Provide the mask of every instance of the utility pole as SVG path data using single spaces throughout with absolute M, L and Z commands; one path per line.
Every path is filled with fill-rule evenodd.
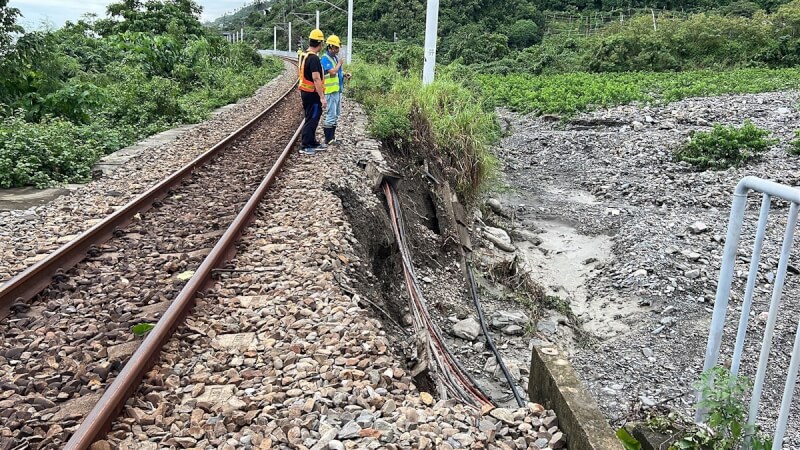
M 438 20 L 439 0 L 428 0 L 427 5 L 426 21 L 425 42 L 424 64 L 423 75 L 423 85 L 428 85 L 434 81 L 436 55 Z
M 353 37 L 352 33 L 353 15 L 353 0 L 348 0 L 348 15 L 347 34 L 347 38 L 348 46 L 346 58 L 346 63 L 349 64 L 351 63 L 353 48 Z
M 291 52 L 292 52 L 292 24 L 290 20 L 288 23 L 288 29 L 289 47 L 288 51 Z
M 316 10 L 316 29 L 319 29 L 320 25 L 320 14 L 319 10 Z
M 276 51 L 277 51 L 277 26 L 275 26 L 273 27 L 274 33 L 273 46 L 273 50 Z

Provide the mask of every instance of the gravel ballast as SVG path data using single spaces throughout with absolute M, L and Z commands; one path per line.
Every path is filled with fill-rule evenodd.
M 358 257 L 358 242 L 339 196 L 344 189 L 372 207 L 369 214 L 385 214 L 358 161 L 367 159 L 364 112 L 347 100 L 338 133 L 343 144 L 313 157 L 293 155 L 282 175 L 268 193 L 231 266 L 236 271 L 224 274 L 215 294 L 200 300 L 187 325 L 179 330 L 111 432 L 108 443 L 121 449 L 193 448 L 251 449 L 286 448 L 330 449 L 381 448 L 393 449 L 428 448 L 446 449 L 465 448 L 510 449 L 567 448 L 555 414 L 534 403 L 522 408 L 500 408 L 483 413 L 453 401 L 440 400 L 420 387 L 406 366 L 404 352 L 409 333 L 389 330 L 371 308 L 379 299 L 364 297 L 348 286 L 373 264 Z
M 27 305 L 0 323 L 0 384 L 3 390 L 3 405 L 13 404 L 14 408 L 2 408 L 5 420 L 0 427 L 1 438 L 9 435 L 18 443 L 35 449 L 60 448 L 93 401 L 116 375 L 138 342 L 131 328 L 140 323 L 154 323 L 177 295 L 258 185 L 302 121 L 301 107 L 294 97 L 282 100 L 248 131 L 227 145 L 215 159 L 194 171 L 151 209 L 135 214 L 131 224 L 115 232 L 112 239 L 97 246 L 85 260 L 54 278 L 53 283 Z
M 207 121 L 193 127 L 171 142 L 148 149 L 122 166 L 110 175 L 91 182 L 46 204 L 25 210 L 9 211 L 0 211 L 0 281 L 4 281 L 31 265 L 94 224 L 98 221 L 180 168 L 246 123 L 271 104 L 290 88 L 296 80 L 296 69 L 288 63 L 285 72 L 260 89 L 253 95 L 222 111 Z

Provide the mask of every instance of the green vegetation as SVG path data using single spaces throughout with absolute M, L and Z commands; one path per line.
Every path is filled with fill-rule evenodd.
M 737 167 L 767 150 L 770 146 L 776 144 L 777 140 L 766 139 L 770 132 L 759 128 L 748 120 L 739 128 L 714 124 L 712 130 L 708 132 L 699 132 L 694 134 L 689 142 L 675 152 L 675 158 L 681 161 L 685 161 L 701 169 L 725 169 L 729 167 Z
M 629 8 L 646 8 L 684 10 L 728 8 L 742 2 L 740 0 L 625 0 L 540 0 L 537 4 L 546 10 L 572 11 L 589 10 L 623 10 Z M 779 0 L 756 0 L 752 4 L 763 9 L 770 9 L 786 2 Z
M 83 180 L 89 178 L 92 164 L 107 151 L 119 148 L 124 140 L 116 132 L 99 121 L 89 125 L 77 125 L 65 119 L 48 116 L 37 122 L 26 122 L 21 111 L 0 121 L 0 188 L 31 185 L 41 188 L 57 183 L 65 183 Z
M 480 99 L 444 74 L 429 86 L 423 86 L 419 77 L 412 74 L 404 74 L 396 65 L 382 66 L 363 64 L 353 66 L 353 78 L 349 87 L 349 94 L 365 106 L 371 117 L 370 133 L 395 151 L 403 153 L 416 152 L 424 155 L 441 167 L 464 200 L 472 201 L 496 171 L 496 160 L 489 150 L 489 146 L 499 138 L 499 129 L 493 111 Z
M 469 89 L 478 90 L 494 106 L 505 106 L 522 113 L 573 115 L 579 112 L 633 102 L 664 103 L 689 97 L 795 89 L 800 82 L 800 0 L 795 0 L 789 3 L 755 5 L 756 11 L 747 11 L 743 3 L 714 3 L 718 10 L 658 19 L 655 31 L 651 14 L 629 17 L 623 23 L 613 22 L 602 27 L 595 34 L 569 36 L 557 35 L 544 37 L 543 41 L 517 51 L 496 41 L 497 36 L 480 35 L 475 43 L 464 38 L 461 45 L 448 47 L 444 36 L 438 52 L 440 62 L 448 65 L 439 67 Z M 378 42 L 366 44 L 357 42 L 357 49 L 368 63 L 387 64 L 397 59 L 412 61 L 403 68 L 417 72 L 421 70 L 422 50 L 418 43 L 401 42 L 393 43 Z M 504 31 L 532 26 L 523 17 Z M 761 7 L 774 11 L 768 14 Z
M 738 93 L 750 93 L 797 88 L 800 72 L 800 0 L 714 0 L 690 1 L 551 0 L 509 0 L 469 1 L 443 0 L 440 5 L 438 60 L 439 71 L 451 74 L 449 78 L 477 91 L 494 106 L 506 106 L 523 113 L 572 115 L 587 110 L 633 102 L 669 102 L 688 97 Z M 421 71 L 425 6 L 423 1 L 397 2 L 355 0 L 357 30 L 356 51 L 367 64 L 393 64 L 412 73 Z M 313 13 L 319 5 L 313 2 L 300 5 L 283 0 L 257 2 L 231 19 L 222 18 L 214 24 L 225 29 L 226 23 L 242 25 L 258 45 L 272 47 L 271 24 L 279 23 L 292 6 L 297 13 Z M 322 23 L 326 33 L 344 33 L 346 17 L 331 10 Z M 299 26 L 298 45 L 307 30 Z M 286 42 L 279 29 L 278 42 Z M 572 30 L 561 35 L 560 29 Z
M 536 5 L 539 0 L 441 0 L 439 19 L 439 45 L 438 54 L 447 62 L 451 58 L 457 58 L 464 52 L 480 52 L 480 59 L 506 56 L 511 45 L 512 50 L 540 42 L 544 31 L 544 17 Z M 381 0 L 354 0 L 354 17 L 357 51 L 367 55 L 363 46 L 378 42 L 383 43 L 394 42 L 395 38 L 418 45 L 423 43 L 426 8 L 426 0 L 395 1 Z M 255 41 L 260 48 L 273 48 L 273 25 L 283 23 L 290 13 L 313 15 L 316 10 L 330 10 L 321 17 L 321 26 L 326 35 L 332 33 L 344 37 L 346 33 L 346 15 L 319 2 L 301 2 L 285 0 L 258 1 L 253 5 L 233 15 L 216 20 L 213 25 L 222 29 L 237 30 L 244 24 L 245 34 Z M 294 18 L 292 27 L 293 47 L 301 45 L 313 26 Z M 286 49 L 288 36 L 286 30 L 278 30 L 277 42 L 281 49 Z M 342 7 L 347 3 L 333 2 Z
M 202 26 L 198 19 L 200 8 L 191 0 L 127 1 L 108 5 L 109 18 L 97 20 L 91 18 L 67 25 L 56 31 L 24 33 L 14 24 L 19 12 L 0 2 L 0 131 L 0 187 L 31 185 L 43 187 L 58 183 L 85 181 L 90 175 L 91 165 L 100 157 L 144 137 L 180 124 L 201 121 L 215 108 L 249 95 L 283 69 L 282 63 L 274 59 L 263 60 L 247 43 L 230 44 L 215 32 Z
M 793 155 L 800 155 L 800 130 L 796 130 L 795 133 L 795 138 L 794 140 L 790 142 L 790 146 L 788 152 Z
M 572 72 L 680 71 L 706 69 L 760 68 L 767 67 L 777 68 L 797 66 L 800 62 L 800 0 L 795 0 L 779 7 L 772 14 L 759 10 L 749 16 L 729 14 L 719 11 L 702 12 L 688 15 L 662 16 L 656 20 L 656 28 L 651 13 L 626 18 L 624 22 L 611 22 L 603 26 L 595 34 L 555 35 L 545 37 L 540 45 L 534 45 L 500 58 L 488 58 L 473 63 L 478 72 L 499 74 L 516 73 L 550 74 Z
M 148 333 L 155 328 L 155 324 L 149 323 L 140 323 L 133 326 L 132 325 L 131 330 L 134 335 L 138 337 L 144 337 Z
M 748 378 L 735 376 L 726 368 L 717 366 L 702 374 L 699 381 L 695 386 L 701 393 L 702 401 L 696 406 L 706 412 L 706 423 L 699 426 L 691 419 L 672 412 L 668 415 L 654 415 L 647 420 L 646 425 L 652 430 L 676 437 L 668 450 L 737 450 L 744 447 L 745 441 L 749 439 L 749 450 L 767 450 L 772 448 L 772 441 L 755 427 L 747 424 L 747 410 L 744 399 L 750 387 Z M 624 427 L 616 433 L 626 450 L 639 450 L 643 446 Z
M 641 450 L 642 446 L 640 442 L 636 439 L 624 428 L 617 429 L 616 435 L 621 442 L 625 450 Z
M 605 107 L 634 102 L 670 102 L 689 97 L 716 95 L 730 93 L 752 93 L 796 88 L 800 83 L 800 69 L 743 69 L 728 71 L 696 71 L 673 73 L 638 72 L 593 74 L 589 73 L 567 73 L 559 75 L 533 76 L 520 74 L 500 75 L 472 75 L 463 81 L 475 89 L 479 89 L 487 99 L 497 106 L 504 105 L 523 113 L 557 114 L 570 115 L 600 107 Z
M 458 62 L 487 73 L 533 73 L 540 74 L 581 71 L 602 72 L 686 70 L 753 67 L 792 67 L 800 63 L 800 0 L 761 0 L 657 1 L 513 0 L 443 0 L 440 4 L 438 61 L 443 64 Z M 375 44 L 387 44 L 383 49 L 391 52 L 397 38 L 400 45 L 422 45 L 426 4 L 421 0 L 402 2 L 355 0 L 354 5 L 354 22 L 358 24 L 356 50 L 370 59 Z M 320 3 L 277 1 L 259 2 L 229 18 L 220 18 L 214 25 L 223 28 L 239 29 L 243 23 L 247 35 L 262 48 L 271 48 L 273 44 L 272 24 L 282 23 L 287 13 L 314 14 Z M 346 29 L 345 15 L 332 10 L 323 18 L 322 27 L 326 33 L 344 34 Z M 311 27 L 296 19 L 294 26 L 295 46 L 300 45 Z M 563 35 L 555 31 L 568 14 L 570 31 L 580 22 L 574 33 Z M 285 48 L 287 36 L 279 29 L 278 42 Z
M 737 450 L 743 445 L 746 438 L 750 438 L 750 448 L 754 450 L 766 450 L 772 448 L 771 440 L 762 435 L 757 429 L 747 424 L 747 409 L 745 405 L 744 398 L 749 386 L 749 381 L 744 377 L 738 377 L 730 373 L 728 369 L 717 366 L 704 373 L 695 387 L 701 391 L 702 399 L 698 406 L 707 412 L 706 427 L 699 427 L 689 421 L 683 431 L 683 437 L 673 444 L 672 448 L 682 450 L 686 449 L 699 450 L 709 449 L 720 450 Z

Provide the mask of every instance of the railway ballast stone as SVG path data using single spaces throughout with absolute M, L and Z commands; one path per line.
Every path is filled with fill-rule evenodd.
M 460 321 L 453 325 L 453 334 L 458 337 L 471 341 L 475 340 L 477 336 L 481 334 L 481 330 L 480 325 L 474 318 L 471 317 Z
M 365 139 L 363 112 L 346 98 L 340 130 L 342 145 L 312 158 L 293 155 L 242 239 L 238 255 L 229 263 L 241 271 L 222 275 L 214 294 L 200 299 L 190 319 L 168 343 L 157 366 L 149 372 L 142 386 L 129 403 L 156 417 L 155 423 L 147 425 L 128 416 L 114 423 L 112 434 L 120 450 L 139 450 L 146 441 L 159 443 L 159 448 L 248 449 L 292 448 L 305 449 L 445 449 L 474 448 L 499 449 L 539 448 L 542 439 L 549 443 L 559 430 L 544 423 L 554 413 L 533 402 L 521 408 L 477 409 L 455 400 L 434 397 L 419 386 L 406 365 L 404 351 L 409 331 L 393 332 L 387 329 L 371 306 L 376 300 L 342 289 L 372 263 L 360 259 L 354 247 L 360 245 L 346 216 L 342 200 L 336 193 L 349 192 L 375 212 L 384 211 L 359 163 L 366 155 L 356 145 Z M 224 347 L 214 344 L 225 333 L 254 333 L 256 339 L 241 347 Z

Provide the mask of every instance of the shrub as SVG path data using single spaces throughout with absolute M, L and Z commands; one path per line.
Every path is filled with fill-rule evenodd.
M 790 142 L 790 146 L 788 150 L 789 154 L 796 155 L 800 155 L 800 130 L 796 130 L 795 133 L 796 138 L 792 141 Z
M 407 151 L 410 143 L 411 127 L 410 114 L 409 110 L 402 105 L 396 104 L 379 106 L 373 111 L 372 118 L 369 127 L 369 131 L 372 136 L 385 142 L 395 150 L 402 151 Z
M 115 65 L 109 72 L 109 76 L 120 80 L 108 85 L 107 91 L 110 102 L 105 106 L 105 115 L 115 122 L 119 122 L 138 127 L 146 134 L 159 131 L 174 123 L 180 122 L 184 117 L 178 103 L 181 92 L 180 85 L 174 80 L 158 76 L 148 77 L 146 73 L 137 67 Z
M 706 427 L 699 427 L 692 423 L 682 424 L 676 428 L 683 428 L 680 438 L 670 448 L 693 450 L 713 449 L 728 450 L 747 448 L 754 450 L 766 450 L 772 448 L 772 442 L 756 427 L 747 423 L 748 411 L 745 402 L 745 396 L 751 385 L 747 378 L 734 375 L 726 368 L 717 366 L 702 374 L 700 380 L 695 387 L 702 392 L 702 400 L 697 406 L 707 412 Z M 744 443 L 749 440 L 748 445 Z
M 701 169 L 724 169 L 730 167 L 737 167 L 766 150 L 778 141 L 764 138 L 769 135 L 769 131 L 758 128 L 748 120 L 742 127 L 724 126 L 715 123 L 711 132 L 697 132 L 688 143 L 675 152 L 676 159 L 687 162 Z
M 390 58 L 390 63 L 403 72 L 412 74 L 421 73 L 423 68 L 424 56 L 424 50 L 423 46 L 411 45 L 399 47 L 392 54 Z
M 87 131 L 64 119 L 47 117 L 39 123 L 31 123 L 24 120 L 22 113 L 18 112 L 0 122 L 0 187 L 5 188 L 28 185 L 44 188 L 54 184 L 86 181 L 90 176 L 91 167 L 101 154 L 101 148 Z
M 541 41 L 542 33 L 538 25 L 532 20 L 524 19 L 520 19 L 510 26 L 507 33 L 508 37 L 508 42 L 511 47 L 519 49 L 526 48 Z
M 199 22 L 199 11 L 188 2 L 152 2 L 115 2 L 110 19 L 69 24 L 58 30 L 23 34 L 8 42 L 0 51 L 0 111 L 2 162 L 0 166 L 0 186 L 34 185 L 39 186 L 87 179 L 91 165 L 98 156 L 129 144 L 134 140 L 163 130 L 175 125 L 203 120 L 212 109 L 247 96 L 283 70 L 284 64 L 276 58 L 262 58 L 252 46 L 243 42 L 231 44 Z

